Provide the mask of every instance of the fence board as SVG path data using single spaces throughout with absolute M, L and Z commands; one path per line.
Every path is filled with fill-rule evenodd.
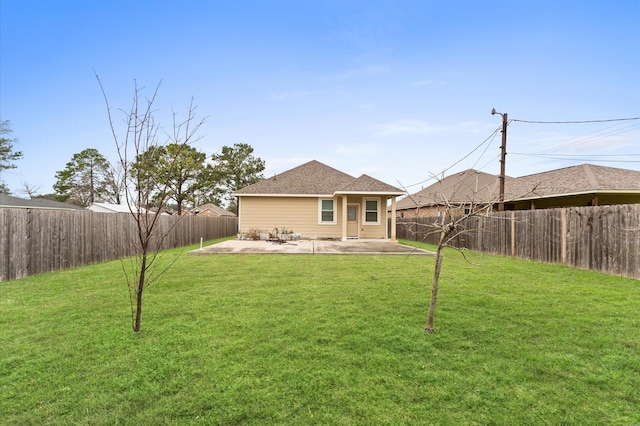
M 136 253 L 136 229 L 135 222 L 130 214 L 97 213 L 88 211 L 74 211 L 0 208 L 0 282 L 44 272 L 53 271 L 131 256 Z M 237 217 L 160 216 L 157 230 L 166 232 L 167 236 L 162 243 L 162 249 L 179 247 L 198 243 L 202 240 L 210 240 L 235 235 L 237 231 Z
M 570 207 L 559 209 L 527 210 L 507 212 L 496 212 L 486 216 L 471 216 L 461 222 L 460 233 L 451 240 L 450 245 L 460 248 L 551 263 L 562 263 L 573 267 L 640 279 L 640 204 L 592 207 Z M 418 218 L 397 218 L 396 235 L 400 238 L 437 244 L 437 227 L 433 224 L 438 218 Z

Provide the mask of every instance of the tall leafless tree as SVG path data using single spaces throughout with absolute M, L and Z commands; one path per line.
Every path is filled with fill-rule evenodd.
M 172 264 L 161 266 L 158 257 L 162 244 L 170 230 L 163 230 L 159 225 L 159 218 L 171 194 L 170 182 L 151 181 L 152 171 L 156 165 L 149 156 L 144 156 L 145 152 L 158 147 L 173 144 L 181 148 L 174 150 L 174 158 L 170 158 L 168 167 L 178 167 L 177 162 L 182 150 L 186 150 L 190 144 L 198 140 L 197 134 L 206 119 L 196 120 L 195 108 L 192 97 L 185 119 L 179 121 L 177 113 L 173 113 L 172 130 L 165 131 L 156 123 L 154 115 L 154 106 L 161 83 L 156 86 L 150 97 L 143 97 L 143 90 L 134 79 L 134 94 L 130 108 L 122 111 L 124 118 L 124 130 L 118 134 L 104 86 L 96 74 L 106 105 L 109 123 L 118 154 L 118 166 L 125 180 L 124 197 L 135 225 L 134 235 L 130 239 L 130 243 L 134 245 L 137 254 L 129 267 L 123 260 L 123 266 L 128 286 L 132 317 L 132 327 L 135 334 L 140 334 L 144 290 L 158 280 Z M 152 199 L 156 208 L 155 212 L 149 209 Z M 162 141 L 158 140 L 162 134 L 167 137 Z M 146 163 L 144 158 L 150 158 Z

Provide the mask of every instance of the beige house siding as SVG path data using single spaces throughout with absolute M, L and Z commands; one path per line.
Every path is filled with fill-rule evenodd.
M 387 198 L 383 196 L 368 195 L 366 196 L 348 196 L 348 204 L 358 204 L 359 206 L 360 238 L 367 239 L 378 239 L 387 237 Z M 379 221 L 377 225 L 365 224 L 365 199 L 377 199 L 378 201 Z
M 252 230 L 258 230 L 264 232 L 272 232 L 274 228 L 286 229 L 305 238 L 342 238 L 343 208 L 343 197 L 292 197 L 280 196 L 276 197 L 260 196 L 245 196 L 240 198 L 239 207 L 240 216 L 239 233 L 244 234 L 248 233 Z M 387 231 L 387 218 L 386 197 L 364 196 L 348 196 L 348 203 L 359 204 L 360 238 L 385 238 Z M 334 224 L 319 224 L 319 199 L 334 198 L 335 206 Z M 364 224 L 365 198 L 377 198 L 379 202 L 379 224 L 375 225 Z
M 239 233 L 248 233 L 252 228 L 265 232 L 271 232 L 275 227 L 280 230 L 284 228 L 296 234 L 300 234 L 302 238 L 333 238 L 340 235 L 342 222 L 340 215 L 336 212 L 336 224 L 318 224 L 318 218 L 319 210 L 317 197 L 240 197 L 239 211 L 241 212 L 239 228 Z M 337 212 L 340 208 L 340 203 L 338 199 L 338 207 Z

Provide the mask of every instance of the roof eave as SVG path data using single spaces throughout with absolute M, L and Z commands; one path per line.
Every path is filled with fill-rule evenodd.
M 231 196 L 240 197 L 308 197 L 333 197 L 333 194 L 281 194 L 283 193 L 275 194 L 270 194 L 260 193 L 250 194 L 236 193 L 232 193 Z
M 332 195 L 378 195 L 399 196 L 406 195 L 406 192 L 392 191 L 337 191 Z
M 587 191 L 582 191 L 566 193 L 559 193 L 553 194 L 522 197 L 506 200 L 504 200 L 508 202 L 523 201 L 541 199 L 551 198 L 555 198 L 584 195 L 595 194 L 636 194 L 640 195 L 640 190 L 585 190 Z
M 381 191 L 337 191 L 332 194 L 270 194 L 258 193 L 252 194 L 232 193 L 231 196 L 240 197 L 333 197 L 339 195 L 369 195 L 374 196 L 374 195 L 397 196 L 405 195 L 405 192 Z
M 50 210 L 56 210 L 79 211 L 84 211 L 89 209 L 83 209 L 81 208 L 79 209 L 63 207 L 56 207 L 40 206 L 36 206 L 14 205 L 0 205 L 0 208 L 14 208 L 27 209 Z

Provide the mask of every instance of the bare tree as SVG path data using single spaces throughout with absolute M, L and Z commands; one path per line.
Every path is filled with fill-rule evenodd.
M 26 181 L 21 181 L 22 186 L 23 188 L 22 192 L 27 195 L 31 199 L 36 198 L 40 195 L 39 194 L 41 188 L 41 185 L 33 185 L 29 183 Z
M 473 216 L 483 215 L 492 210 L 492 202 L 478 207 L 472 202 L 467 213 L 460 216 L 456 216 L 452 213 L 460 209 L 453 206 L 447 202 L 446 198 L 443 198 L 445 208 L 439 224 L 434 224 L 435 232 L 439 232 L 439 237 L 437 246 L 433 280 L 432 284 L 430 304 L 425 328 L 425 332 L 430 333 L 434 333 L 434 320 L 439 282 L 445 247 L 451 247 L 448 242 L 465 231 L 460 225 Z M 464 255 L 464 251 L 460 252 Z
M 104 175 L 104 191 L 103 196 L 106 202 L 116 204 L 122 204 L 125 190 L 126 180 L 120 161 L 114 165 L 110 163 Z
M 452 241 L 466 233 L 465 224 L 474 217 L 488 216 L 493 212 L 499 201 L 499 194 L 497 190 L 497 181 L 493 184 L 480 186 L 461 180 L 460 184 L 449 195 L 444 191 L 435 193 L 433 201 L 439 205 L 439 216 L 434 218 L 433 222 L 425 225 L 416 220 L 415 224 L 416 228 L 420 226 L 427 226 L 429 230 L 424 233 L 423 241 L 430 235 L 438 235 L 434 270 L 428 314 L 424 332 L 434 333 L 434 320 L 441 273 L 444 256 L 444 249 L 448 247 L 456 249 L 467 259 L 464 249 L 453 245 Z M 416 217 L 420 217 L 421 203 L 410 194 L 409 197 L 416 206 Z M 517 191 L 523 191 L 523 194 L 529 194 L 536 190 L 535 186 L 531 189 L 518 187 Z M 513 220 L 506 217 L 500 220 Z M 443 179 L 437 179 L 440 184 Z
M 126 277 L 131 307 L 133 332 L 137 334 L 141 331 L 142 302 L 144 290 L 158 280 L 172 264 L 161 266 L 158 257 L 163 242 L 170 230 L 163 230 L 158 226 L 160 215 L 171 195 L 170 182 L 160 182 L 151 177 L 155 166 L 151 157 L 143 155 L 148 151 L 158 147 L 173 144 L 181 148 L 174 151 L 175 157 L 168 160 L 168 167 L 178 167 L 177 162 L 182 150 L 187 150 L 189 144 L 198 140 L 197 134 L 206 119 L 196 121 L 194 104 L 192 98 L 185 120 L 179 121 L 177 113 L 173 113 L 173 129 L 169 132 L 164 132 L 154 119 L 154 105 L 161 83 L 158 83 L 150 97 L 143 97 L 143 91 L 134 79 L 134 94 L 130 108 L 126 110 L 121 110 L 124 116 L 124 130 L 120 136 L 117 132 L 107 95 L 100 79 L 96 74 L 106 105 L 109 123 L 118 154 L 119 167 L 125 180 L 124 189 L 124 197 L 134 222 L 135 234 L 130 240 L 134 246 L 137 254 L 129 266 L 123 261 L 123 269 Z M 149 209 L 152 199 L 157 209 L 155 213 Z M 167 138 L 162 142 L 158 139 L 162 132 Z
M 428 314 L 424 332 L 434 333 L 434 321 L 441 273 L 444 256 L 444 248 L 451 247 L 450 242 L 464 232 L 463 223 L 473 216 L 485 215 L 492 211 L 498 197 L 496 193 L 495 199 L 485 200 L 479 204 L 476 199 L 476 194 L 481 191 L 489 194 L 493 193 L 492 188 L 471 188 L 465 185 L 464 188 L 457 188 L 451 196 L 455 199 L 455 192 L 468 193 L 473 194 L 463 201 L 451 202 L 444 192 L 438 193 L 436 202 L 439 206 L 439 216 L 434 218 L 433 223 L 429 224 L 429 230 L 423 239 L 432 234 L 437 234 L 438 238 Z M 416 206 L 416 217 L 420 217 L 421 204 L 410 195 L 408 196 Z M 423 225 L 416 221 L 415 226 Z M 457 248 L 460 252 L 464 255 L 464 251 Z M 439 184 L 443 181 L 438 179 Z

